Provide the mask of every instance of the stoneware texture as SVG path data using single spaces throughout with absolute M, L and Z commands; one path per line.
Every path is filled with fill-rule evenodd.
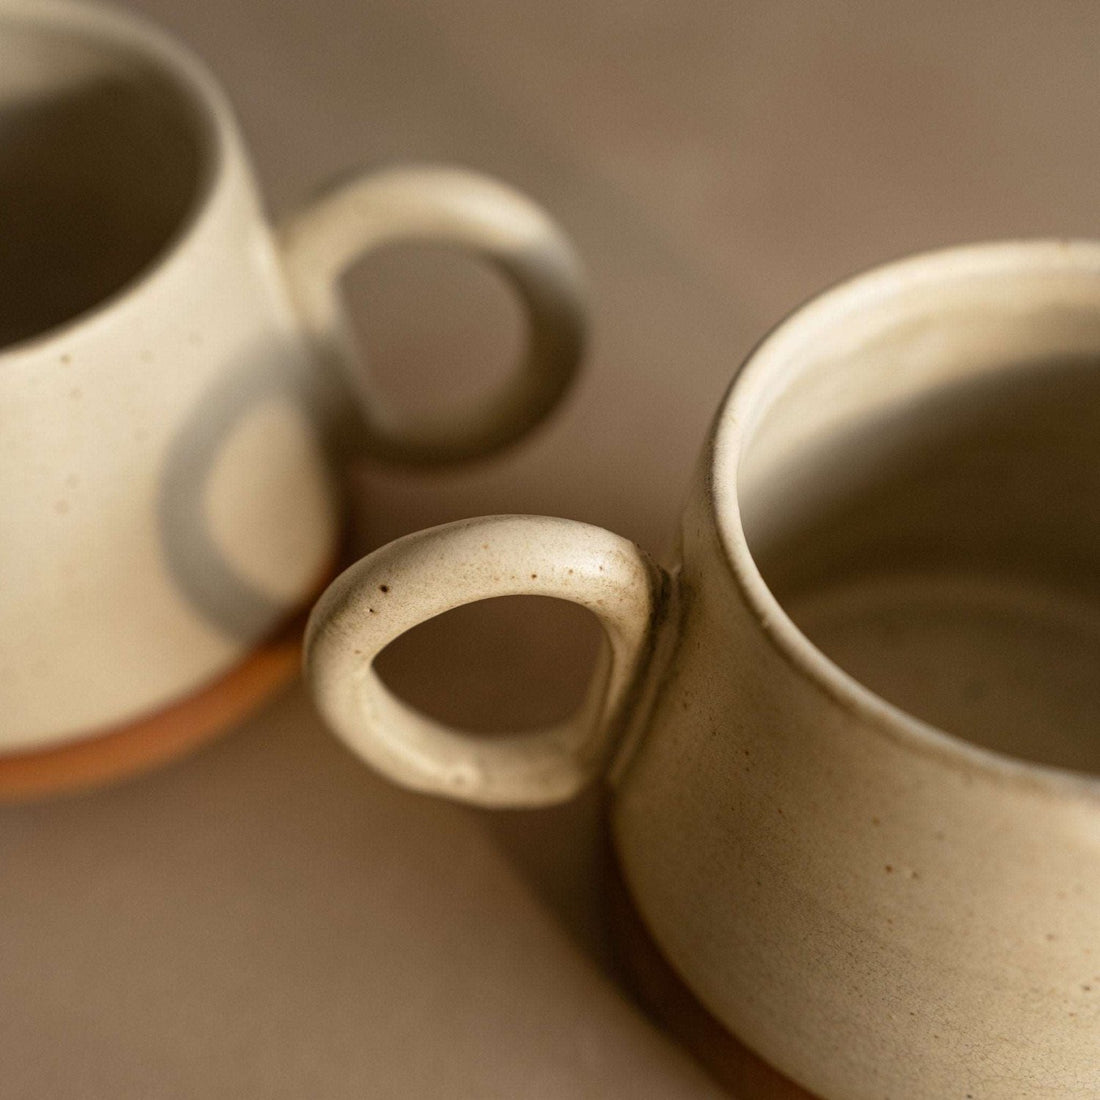
M 977 246 L 920 256 L 863 275 L 817 298 L 774 331 L 747 360 L 714 422 L 683 516 L 678 560 L 663 572 L 627 541 L 581 523 L 518 516 L 462 521 L 407 537 L 361 560 L 337 580 L 314 609 L 306 637 L 306 671 L 323 716 L 354 750 L 400 784 L 489 805 L 538 805 L 566 797 L 602 769 L 613 787 L 612 825 L 619 862 L 636 906 L 662 952 L 716 1019 L 795 1083 L 828 1100 L 1095 1097 L 1100 1079 L 1100 761 L 1094 735 L 1100 715 L 1100 530 L 1094 520 L 1099 488 L 1100 245 L 1041 241 Z M 385 689 L 371 662 L 388 642 L 424 619 L 473 600 L 518 593 L 552 595 L 582 603 L 601 621 L 609 643 L 587 705 L 566 725 L 501 741 L 469 738 L 413 712 Z
M 273 232 L 264 218 L 235 121 L 211 76 L 180 46 L 141 20 L 100 7 L 56 1 L 0 0 L 0 101 L 5 123 L 0 182 L 6 213 L 0 341 L 0 498 L 4 516 L 0 563 L 0 793 L 35 793 L 35 753 L 52 753 L 40 777 L 45 787 L 96 779 L 138 757 L 155 758 L 230 721 L 292 670 L 282 639 L 264 647 L 334 570 L 341 525 L 334 457 L 354 451 L 417 463 L 445 462 L 490 452 L 531 428 L 561 396 L 578 362 L 584 330 L 581 276 L 573 250 L 539 209 L 508 188 L 463 170 L 426 168 L 395 169 L 340 182 Z M 386 408 L 346 333 L 337 292 L 343 271 L 366 252 L 404 239 L 451 245 L 490 262 L 512 283 L 528 318 L 528 353 L 499 391 L 459 422 L 406 422 Z M 117 733 L 104 759 L 86 768 L 86 739 Z M 181 723 L 180 701 L 213 690 L 219 699 L 189 709 Z M 158 715 L 174 728 L 156 746 Z
M 615 938 L 616 961 L 627 980 L 632 994 L 664 1032 L 690 1051 L 697 1061 L 734 1097 L 750 1100 L 818 1100 L 812 1094 L 779 1073 L 746 1047 L 704 1007 L 664 957 L 639 915 L 616 869 L 611 866 L 603 884 Z

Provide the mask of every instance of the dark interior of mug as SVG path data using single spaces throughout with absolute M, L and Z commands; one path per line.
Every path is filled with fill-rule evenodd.
M 51 24 L 0 13 L 0 287 L 0 347 L 41 334 L 103 303 L 150 267 L 175 236 L 196 202 L 202 182 L 206 144 L 197 116 L 184 92 L 148 60 L 126 48 Z
M 941 279 L 882 281 L 876 292 L 858 296 L 784 355 L 741 455 L 738 484 L 744 532 L 765 582 L 801 631 L 835 663 L 884 699 L 950 733 L 1027 760 L 1100 773 L 1100 253 L 1092 249 L 1089 264 L 1068 259 L 1061 270 L 1050 262 L 1051 245 L 1037 271 L 1006 248 L 1002 269 L 960 273 L 941 261 Z

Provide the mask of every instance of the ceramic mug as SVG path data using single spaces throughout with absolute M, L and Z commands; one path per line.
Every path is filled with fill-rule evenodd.
M 430 168 L 391 170 L 342 182 L 272 231 L 263 215 L 236 123 L 221 91 L 197 61 L 166 36 L 136 19 L 99 7 L 53 0 L 0 0 L 0 205 L 4 212 L 0 259 L 0 506 L 0 795 L 85 782 L 171 754 L 240 714 L 296 667 L 295 645 L 277 632 L 333 573 L 341 524 L 332 453 L 351 450 L 408 462 L 445 462 L 487 453 L 522 434 L 550 410 L 574 374 L 583 340 L 584 308 L 579 262 L 559 231 L 532 203 L 502 185 L 464 171 Z M 343 319 L 337 281 L 347 266 L 370 250 L 401 241 L 434 242 L 464 250 L 493 264 L 515 288 L 529 322 L 527 355 L 503 389 L 472 414 L 431 423 L 405 423 L 371 386 Z
M 323 716 L 355 751 L 399 784 L 484 805 L 530 806 L 564 800 L 598 775 L 609 777 L 613 836 L 625 883 L 654 940 L 692 991 L 726 1028 L 794 1082 L 828 1100 L 1091 1097 L 1100 1094 L 1100 386 L 1100 244 L 1024 241 L 922 255 L 863 275 L 820 296 L 774 330 L 748 358 L 717 415 L 684 513 L 677 565 L 661 570 L 631 543 L 597 528 L 557 519 L 505 516 L 464 521 L 406 537 L 363 559 L 336 579 L 312 613 L 305 646 L 308 677 Z M 581 603 L 602 623 L 609 645 L 584 709 L 561 727 L 484 740 L 442 726 L 391 695 L 371 667 L 377 652 L 416 623 L 463 603 L 506 594 L 547 595 Z

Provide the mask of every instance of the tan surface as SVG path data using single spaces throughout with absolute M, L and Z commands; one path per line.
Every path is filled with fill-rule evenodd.
M 1095 136 L 1100 7 L 1088 2 L 1033 5 L 734 3 L 719 0 L 536 4 L 413 0 L 142 1 L 138 6 L 181 33 L 213 66 L 237 105 L 273 210 L 283 210 L 323 179 L 357 164 L 447 158 L 498 174 L 531 192 L 562 220 L 587 258 L 600 308 L 590 369 L 566 410 L 531 443 L 500 460 L 448 475 L 361 472 L 364 545 L 434 522 L 487 511 L 537 511 L 594 521 L 663 551 L 704 428 L 739 359 L 764 329 L 806 294 L 858 267 L 917 248 L 988 236 L 1093 233 L 1100 148 Z M 596 897 L 584 887 L 597 860 L 593 799 L 555 812 L 489 818 L 387 789 L 324 734 L 296 689 L 235 736 L 145 781 L 69 802 L 0 811 L 0 1048 L 4 1097 L 705 1097 L 711 1086 L 637 1014 L 591 959 L 603 955 Z M 352 282 L 377 362 L 412 399 L 454 369 L 443 392 L 482 376 L 516 334 L 496 284 L 450 258 L 380 256 Z M 423 677 L 412 656 L 434 651 L 446 627 L 396 653 L 392 676 L 438 710 L 485 721 L 540 714 L 577 681 L 576 615 L 555 616 L 544 654 L 540 620 L 499 610 L 457 621 L 479 628 Z M 495 664 L 502 678 L 469 683 L 478 664 Z

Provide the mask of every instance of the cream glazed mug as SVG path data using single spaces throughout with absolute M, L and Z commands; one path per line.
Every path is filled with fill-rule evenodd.
M 333 574 L 342 525 L 333 453 L 357 452 L 412 463 L 448 462 L 489 452 L 520 436 L 551 410 L 575 372 L 583 341 L 584 297 L 578 261 L 561 233 L 535 205 L 504 186 L 466 171 L 437 168 L 394 169 L 342 182 L 272 231 L 264 217 L 234 117 L 208 71 L 170 38 L 129 15 L 64 0 L 0 0 L 0 202 L 5 214 L 0 260 L 0 504 L 0 797 L 82 784 L 171 755 L 237 717 L 297 667 L 296 634 L 278 630 Z M 345 268 L 368 251 L 401 241 L 433 242 L 467 251 L 496 267 L 516 290 L 529 324 L 527 356 L 501 391 L 467 417 L 409 423 L 387 406 L 363 368 L 342 315 L 338 280 Z
M 980 245 L 916 257 L 870 272 L 825 293 L 778 326 L 747 359 L 714 421 L 684 513 L 676 565 L 662 570 L 632 543 L 594 527 L 558 519 L 496 515 L 408 535 L 343 572 L 314 608 L 306 633 L 305 667 L 318 707 L 340 738 L 382 773 L 409 787 L 488 806 L 532 806 L 564 800 L 599 775 L 608 778 L 613 839 L 627 888 L 652 937 L 684 982 L 725 1028 L 790 1080 L 826 1100 L 1011 1100 L 1100 1096 L 1100 416 L 1100 244 L 1035 241 Z M 564 725 L 496 739 L 465 735 L 411 709 L 382 684 L 371 661 L 394 638 L 423 620 L 470 601 L 517 593 L 557 597 L 586 606 L 602 624 L 608 645 L 584 708 Z

